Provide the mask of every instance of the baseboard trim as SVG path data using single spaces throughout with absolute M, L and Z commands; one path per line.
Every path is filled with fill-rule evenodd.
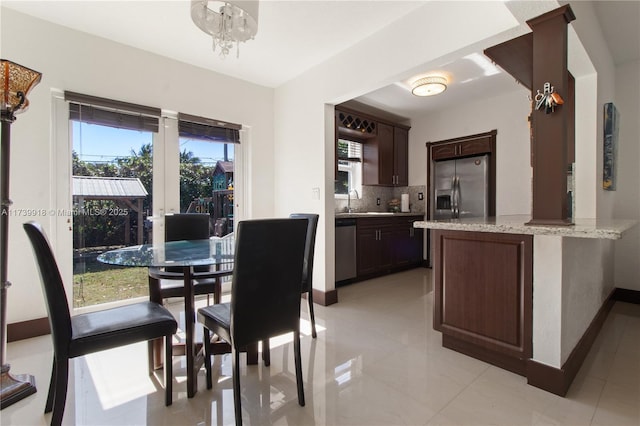
M 636 304 L 640 304 L 640 291 L 628 289 L 616 288 L 613 294 L 614 300 L 629 303 Z
M 7 342 L 12 342 L 40 336 L 50 334 L 50 326 L 48 316 L 36 319 L 13 323 L 7 325 Z
M 336 289 L 330 290 L 326 292 L 313 288 L 313 298 L 314 302 L 322 306 L 328 306 L 334 304 L 338 302 L 338 293 Z
M 540 363 L 532 359 L 528 360 L 527 367 L 527 379 L 529 384 L 560 396 L 564 397 L 576 376 L 604 323 L 616 300 L 615 295 L 618 289 L 614 289 L 601 307 L 585 332 L 572 351 L 564 365 L 560 369 Z
M 491 364 L 525 377 L 527 369 L 527 360 L 523 359 L 519 359 L 473 344 L 449 335 L 442 334 L 442 343 L 443 347 L 456 351 Z

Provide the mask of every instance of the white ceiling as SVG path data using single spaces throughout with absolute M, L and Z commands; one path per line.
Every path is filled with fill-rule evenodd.
M 360 97 L 355 101 L 407 118 L 418 117 L 428 112 L 447 108 L 469 100 L 486 98 L 499 93 L 526 89 L 515 82 L 514 78 L 498 68 L 499 73 L 493 74 L 491 62 L 480 51 L 470 57 L 464 57 L 440 66 L 434 71 L 449 76 L 450 83 L 444 95 L 420 98 L 410 94 L 410 82 L 400 82 L 384 87 Z M 591 1 L 596 15 L 615 64 L 620 64 L 640 59 L 640 0 L 631 0 L 621 1 L 607 0 L 605 1 Z
M 212 51 L 212 39 L 193 24 L 190 15 L 190 0 L 86 1 L 22 1 L 0 0 L 1 5 L 35 17 L 204 68 L 269 87 L 277 87 L 370 35 L 389 23 L 423 5 L 425 1 L 360 1 L 260 0 L 259 6 L 258 32 L 256 38 L 240 45 L 240 57 L 236 59 L 235 50 L 224 59 Z
M 277 87 L 369 36 L 395 20 L 428 3 L 427 1 L 390 1 L 362 0 L 358 1 L 260 0 L 259 27 L 256 39 L 240 45 L 240 58 L 235 58 L 235 51 L 224 60 L 211 50 L 211 39 L 193 24 L 190 18 L 190 2 L 186 0 L 165 1 L 153 0 L 127 1 L 18 1 L 0 0 L 2 6 L 74 29 L 268 87 Z M 444 108 L 464 100 L 486 97 L 493 94 L 515 90 L 519 87 L 512 77 L 490 65 L 481 52 L 440 65 L 438 70 L 449 77 L 450 83 L 445 95 L 420 99 L 410 94 L 407 82 L 398 82 L 358 98 L 359 101 L 402 117 L 414 117 L 435 108 Z M 640 0 L 628 1 L 594 1 L 594 7 L 616 64 L 640 58 Z

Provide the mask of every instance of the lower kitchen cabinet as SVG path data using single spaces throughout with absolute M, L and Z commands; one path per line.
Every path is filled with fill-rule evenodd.
M 423 255 L 423 230 L 413 228 L 413 222 L 423 220 L 423 216 L 397 216 L 395 217 L 365 218 L 358 218 L 356 225 L 357 257 L 357 272 L 358 278 L 365 278 L 375 275 L 381 275 L 421 264 Z
M 423 258 L 424 230 L 421 228 L 413 228 L 413 222 L 417 220 L 422 220 L 422 217 L 405 218 L 397 218 L 394 227 L 394 245 L 393 249 L 394 257 L 394 265 L 399 267 L 415 265 L 422 262 Z
M 466 354 L 520 374 L 525 374 L 527 361 L 532 355 L 532 257 L 533 237 L 529 235 L 434 230 L 435 256 L 433 268 L 434 280 L 434 329 L 443 333 L 443 346 Z

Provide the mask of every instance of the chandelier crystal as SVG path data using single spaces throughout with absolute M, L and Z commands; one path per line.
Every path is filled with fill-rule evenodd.
M 253 1 L 246 0 L 232 1 L 191 0 L 191 16 L 194 23 L 203 31 L 212 36 L 214 52 L 219 47 L 221 57 L 225 58 L 236 44 L 236 57 L 239 57 L 239 43 L 255 38 L 258 27 L 258 16 L 259 6 L 257 0 Z

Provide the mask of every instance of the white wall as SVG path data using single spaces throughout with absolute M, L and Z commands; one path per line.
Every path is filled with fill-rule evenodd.
M 638 165 L 640 161 L 640 60 L 616 67 L 616 88 L 615 103 L 620 115 L 620 122 L 618 146 L 618 163 L 617 190 L 614 194 L 614 209 L 613 213 L 615 218 L 640 220 L 640 169 Z M 617 287 L 640 291 L 640 226 L 636 226 L 625 234 L 624 238 L 615 244 L 615 282 Z
M 533 294 L 533 360 L 557 368 L 562 367 L 594 318 L 601 307 L 613 290 L 612 273 L 607 257 L 602 254 L 611 251 L 612 241 L 595 239 L 536 235 L 534 237 Z
M 613 217 L 613 201 L 615 196 L 612 192 L 602 190 L 602 165 L 603 161 L 602 138 L 603 125 L 602 121 L 603 107 L 604 103 L 613 101 L 615 93 L 615 70 L 613 61 L 592 6 L 589 2 L 570 2 L 571 7 L 577 19 L 570 24 L 577 35 L 597 76 L 597 80 L 590 80 L 590 86 L 576 87 L 576 97 L 579 97 L 578 91 L 583 92 L 588 90 L 592 93 L 594 85 L 597 92 L 595 105 L 591 93 L 587 99 L 588 103 L 582 102 L 577 99 L 576 107 L 587 104 L 590 109 L 582 114 L 577 110 L 576 130 L 593 129 L 594 132 L 582 133 L 579 139 L 576 134 L 576 148 L 587 146 L 589 150 L 596 149 L 595 169 L 592 169 L 593 164 L 576 164 L 576 168 L 583 167 L 589 171 L 595 170 L 596 179 L 588 181 L 596 185 L 593 189 L 596 193 L 596 218 L 609 219 Z M 577 80 L 588 75 L 580 70 L 576 70 L 575 76 Z M 580 154 L 576 151 L 577 161 Z
M 247 160 L 250 167 L 250 183 L 251 210 L 245 212 L 248 217 L 271 216 L 274 208 L 273 185 L 273 90 L 235 79 L 29 17 L 2 7 L 1 12 L 1 47 L 2 57 L 44 73 L 42 81 L 30 94 L 30 110 L 18 116 L 12 127 L 11 196 L 14 202 L 13 209 L 48 209 L 56 207 L 58 188 L 71 185 L 68 180 L 52 175 L 56 161 L 54 153 L 51 93 L 53 89 L 68 90 L 238 123 L 250 127 L 251 142 Z M 39 279 L 31 250 L 21 225 L 28 218 L 10 217 L 9 278 L 13 284 L 9 291 L 8 322 L 12 323 L 46 316 Z M 39 217 L 56 248 L 56 222 L 67 218 Z
M 496 215 L 531 214 L 531 185 L 532 169 L 530 163 L 530 135 L 527 117 L 530 113 L 529 90 L 514 83 L 514 91 L 493 98 L 464 103 L 458 106 L 419 117 L 412 118 L 410 136 L 409 185 L 426 185 L 426 161 L 427 156 L 425 143 L 497 130 L 496 143 Z
M 562 254 L 564 238 L 556 236 L 536 235 L 533 240 L 533 252 L 534 256 L 533 269 L 533 318 L 532 335 L 533 351 L 532 358 L 538 362 L 557 368 L 562 367 L 562 328 L 557 326 L 562 323 L 562 292 L 563 258 Z
M 562 317 L 561 340 L 561 365 L 565 363 L 574 348 L 614 288 L 612 277 L 612 264 L 603 253 L 610 253 L 614 243 L 610 240 L 605 240 L 582 238 L 562 238 L 562 249 L 561 253 L 562 263 L 562 271 L 561 275 L 562 283 L 561 306 Z M 536 311 L 538 315 L 546 315 L 546 307 L 539 306 Z

